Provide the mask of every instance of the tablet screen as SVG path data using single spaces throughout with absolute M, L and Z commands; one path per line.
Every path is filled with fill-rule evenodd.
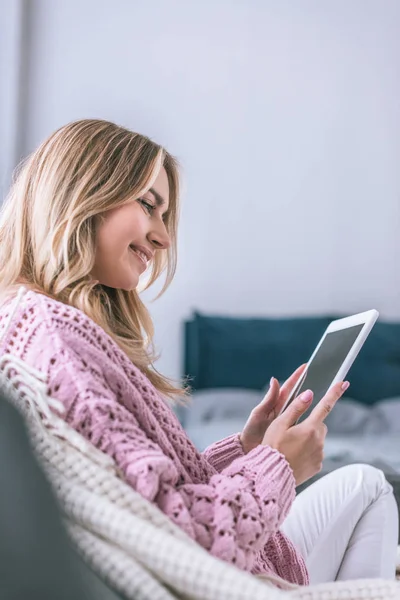
M 296 395 L 308 389 L 312 390 L 314 394 L 313 402 L 311 408 L 317 404 L 326 393 L 333 381 L 357 338 L 365 324 L 359 324 L 348 328 L 328 333 L 310 364 L 304 381 Z M 305 416 L 309 413 L 309 409 Z

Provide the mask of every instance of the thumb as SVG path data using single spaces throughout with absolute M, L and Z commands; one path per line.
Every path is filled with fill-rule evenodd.
M 284 411 L 280 418 L 281 420 L 288 428 L 295 424 L 300 417 L 304 414 L 311 404 L 313 397 L 313 392 L 310 390 L 306 390 L 292 401 L 288 408 Z
M 280 386 L 277 380 L 273 376 L 270 382 L 270 386 L 267 392 L 262 400 L 255 408 L 256 412 L 260 412 L 269 411 L 273 409 L 276 405 L 279 399 Z

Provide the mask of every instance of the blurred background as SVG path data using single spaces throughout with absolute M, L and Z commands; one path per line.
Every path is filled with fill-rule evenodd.
M 7 189 L 12 168 L 58 126 L 81 117 L 107 118 L 152 137 L 176 156 L 182 165 L 183 189 L 178 272 L 169 292 L 150 307 L 155 320 L 157 345 L 162 353 L 158 369 L 175 378 L 181 371 L 180 325 L 194 307 L 201 311 L 240 315 L 279 315 L 354 312 L 376 307 L 384 318 L 400 318 L 400 3 L 396 0 L 202 0 L 120 0 L 100 2 L 93 0 L 0 0 L 0 172 L 3 195 Z
M 216 367 L 220 362 L 208 338 L 200 350 L 184 325 L 196 310 L 202 315 L 218 315 L 235 327 L 242 316 L 248 318 L 253 331 L 263 332 L 261 322 L 295 318 L 322 319 L 315 339 L 302 329 L 302 339 L 311 350 L 325 328 L 323 319 L 377 308 L 387 329 L 377 337 L 359 377 L 373 372 L 376 390 L 357 398 L 365 425 L 366 413 L 378 400 L 395 398 L 376 430 L 384 440 L 382 420 L 400 423 L 400 262 L 400 2 L 396 0 L 182 0 L 68 0 L 0 0 L 0 176 L 2 196 L 6 193 L 14 166 L 56 128 L 71 120 L 88 117 L 109 119 L 154 138 L 178 158 L 182 167 L 183 186 L 178 271 L 168 293 L 149 306 L 155 323 L 159 370 L 174 378 L 196 371 L 192 356 L 212 356 Z M 265 370 L 265 382 L 278 373 L 269 370 L 267 356 L 281 356 L 282 378 L 297 364 L 285 361 L 286 347 L 271 346 L 265 354 L 240 320 L 238 327 L 243 340 L 241 359 L 233 351 L 234 343 L 225 338 L 232 372 L 238 372 L 247 353 L 249 364 L 255 355 Z M 228 378 L 216 381 L 203 372 L 204 389 L 244 388 L 256 394 L 247 406 L 260 396 L 259 368 L 257 381 L 231 385 Z M 391 466 L 400 471 L 397 429 L 392 442 Z M 201 448 L 206 442 L 203 413 L 199 418 L 202 434 L 195 441 Z M 201 321 L 201 331 L 210 326 L 215 337 L 221 322 Z M 216 434 L 234 431 L 233 422 L 212 432 Z M 309 359 L 301 347 L 293 362 Z M 150 302 L 157 289 L 145 293 Z M 233 406 L 231 396 L 221 406 Z M 237 405 L 246 405 L 242 394 Z

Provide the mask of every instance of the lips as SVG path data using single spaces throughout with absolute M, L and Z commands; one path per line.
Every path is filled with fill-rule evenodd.
M 142 264 L 144 268 L 144 271 L 147 267 L 148 262 L 153 256 L 152 252 L 146 248 L 132 244 L 129 246 L 129 250 L 139 259 Z
M 130 246 L 130 250 L 133 251 L 146 265 L 148 259 L 146 255 L 142 252 L 134 247 Z

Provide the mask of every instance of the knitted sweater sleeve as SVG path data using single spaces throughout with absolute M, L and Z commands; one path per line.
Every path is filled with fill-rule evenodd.
M 237 458 L 245 456 L 240 440 L 240 434 L 236 433 L 210 445 L 203 451 L 203 455 L 210 464 L 219 472 L 220 472 L 227 467 Z
M 155 441 L 145 434 L 133 412 L 119 402 L 116 392 L 99 369 L 94 372 L 78 353 L 76 349 L 69 346 L 62 349 L 63 359 L 58 368 L 51 373 L 51 394 L 63 402 L 66 409 L 65 417 L 68 423 L 101 450 L 113 457 L 129 484 L 144 497 L 155 504 L 190 536 L 217 557 L 250 571 L 259 552 L 276 532 L 289 511 L 295 495 L 293 474 L 286 460 L 280 453 L 267 447 L 259 446 L 247 454 L 237 458 L 219 473 L 212 474 L 207 483 L 182 483 L 176 465 L 171 456 L 166 455 Z

